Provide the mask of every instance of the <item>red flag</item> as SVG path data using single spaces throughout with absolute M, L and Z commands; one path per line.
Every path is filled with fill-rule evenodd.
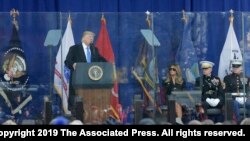
M 111 62 L 113 65 L 115 61 L 114 59 L 114 55 L 112 47 L 109 36 L 106 26 L 106 22 L 105 18 L 102 18 L 101 21 L 101 27 L 96 43 L 96 47 L 97 47 L 100 54 L 102 56 L 109 62 Z
M 102 17 L 101 22 L 101 28 L 96 42 L 96 46 L 101 56 L 105 58 L 107 61 L 113 64 L 113 67 L 115 75 L 116 76 L 115 66 L 115 62 L 114 55 L 112 47 L 109 36 L 106 25 L 106 21 L 104 17 Z M 112 90 L 111 103 L 111 109 L 116 119 L 120 120 L 121 107 L 119 103 L 118 96 L 118 83 L 116 77 L 113 78 L 115 78 L 114 87 Z

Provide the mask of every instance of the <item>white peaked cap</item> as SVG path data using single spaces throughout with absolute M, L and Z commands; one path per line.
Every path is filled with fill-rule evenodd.
M 214 65 L 214 63 L 210 61 L 201 61 L 200 64 L 202 68 L 212 68 Z
M 236 60 L 231 60 L 232 64 L 235 65 L 242 65 L 242 60 L 238 60 L 234 59 Z

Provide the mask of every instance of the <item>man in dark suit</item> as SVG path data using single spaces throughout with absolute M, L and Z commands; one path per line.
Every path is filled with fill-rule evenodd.
M 85 31 L 82 36 L 82 43 L 80 44 L 75 45 L 71 47 L 70 48 L 65 61 L 65 65 L 70 69 L 70 74 L 69 93 L 69 99 L 68 101 L 69 105 L 69 109 L 71 112 L 74 112 L 73 106 L 74 104 L 75 95 L 75 91 L 72 85 L 72 74 L 76 67 L 76 63 L 84 62 L 88 63 L 95 62 L 103 62 L 106 60 L 102 57 L 101 57 L 96 47 L 94 47 L 93 43 L 95 34 L 93 32 L 89 31 Z M 71 113 L 73 114 L 75 113 Z

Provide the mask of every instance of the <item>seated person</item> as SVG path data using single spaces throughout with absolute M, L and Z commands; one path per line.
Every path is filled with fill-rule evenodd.
M 183 90 L 185 87 L 185 82 L 183 78 L 182 79 L 182 75 L 179 65 L 175 64 L 171 65 L 170 65 L 166 80 L 163 81 L 163 86 L 166 90 L 165 97 L 167 102 L 168 100 L 168 96 L 171 95 L 172 91 L 179 90 Z M 176 111 L 177 121 L 180 122 L 181 122 L 182 116 L 182 108 L 180 104 L 176 103 L 176 107 L 175 105 Z
M 240 60 L 232 60 L 232 73 L 224 77 L 225 88 L 225 92 L 228 93 L 241 93 L 243 94 L 248 92 L 249 86 L 249 78 L 243 77 L 242 74 L 242 61 Z M 246 102 L 246 107 L 248 110 L 249 112 L 250 106 L 249 97 L 247 101 L 247 103 L 245 99 L 245 102 L 243 97 L 234 97 L 233 106 L 233 110 L 236 120 L 239 123 L 241 121 L 240 112 L 240 107 L 243 107 L 244 103 Z
M 202 61 L 200 62 L 203 72 L 203 76 L 197 78 L 196 81 L 196 86 L 200 86 L 202 91 L 201 101 L 206 115 L 207 113 L 207 109 L 210 108 L 217 108 L 222 109 L 222 108 L 224 104 L 224 94 L 222 85 L 221 80 L 217 77 L 211 74 L 212 73 L 212 69 L 214 65 L 214 63 L 209 61 Z M 221 122 L 222 118 L 221 116 L 209 116 L 208 118 L 214 121 L 215 122 Z

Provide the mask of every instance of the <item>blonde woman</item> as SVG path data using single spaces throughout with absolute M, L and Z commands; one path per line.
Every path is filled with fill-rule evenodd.
M 166 89 L 166 96 L 171 94 L 172 91 L 177 90 L 183 90 L 185 87 L 185 83 L 183 77 L 182 79 L 182 75 L 179 65 L 175 64 L 174 64 L 170 66 L 168 70 L 169 70 L 167 75 L 167 79 L 164 81 L 164 85 Z
M 172 91 L 179 90 L 183 90 L 185 87 L 185 82 L 183 78 L 182 77 L 181 69 L 180 69 L 179 65 L 175 64 L 174 64 L 170 65 L 170 66 L 168 70 L 167 78 L 166 79 L 163 83 L 163 85 L 166 90 L 165 97 L 167 102 L 168 99 L 168 96 L 171 95 Z M 175 105 L 176 110 L 176 114 L 178 122 L 183 122 L 181 121 L 182 115 L 182 108 L 180 104 L 176 103 L 176 107 Z

